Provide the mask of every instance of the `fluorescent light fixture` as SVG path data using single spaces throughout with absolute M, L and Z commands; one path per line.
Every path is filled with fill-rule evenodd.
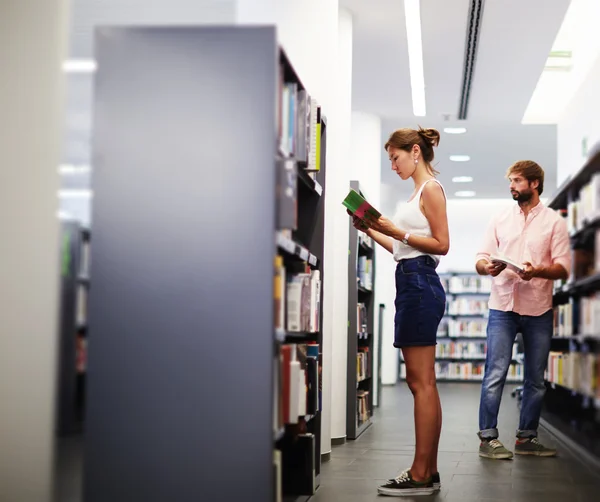
M 450 134 L 463 134 L 467 132 L 467 129 L 463 127 L 447 127 L 443 129 L 445 133 Z
M 564 18 L 533 93 L 528 104 L 521 122 L 523 124 L 557 124 L 582 85 L 590 76 L 593 66 L 600 55 L 600 38 L 598 34 L 597 23 L 593 22 L 600 17 L 600 3 L 596 0 L 575 0 L 570 2 Z
M 466 191 L 459 191 L 455 192 L 455 196 L 460 197 L 473 197 L 477 194 L 476 193 L 475 191 L 464 190 Z
M 450 155 L 450 161 L 457 162 L 466 162 L 470 160 L 470 156 L 466 155 Z
M 90 165 L 79 165 L 63 164 L 59 166 L 59 173 L 63 175 L 71 175 L 86 174 L 92 171 Z
M 468 183 L 473 181 L 473 178 L 470 176 L 457 176 L 452 178 L 452 182 L 459 183 Z
M 80 189 L 66 189 L 57 191 L 60 198 L 92 198 L 93 194 L 92 190 Z
M 426 116 L 425 84 L 424 80 L 423 57 L 422 42 L 420 8 L 420 0 L 404 0 L 406 28 L 407 34 L 409 62 L 411 84 L 413 108 L 413 112 L 415 116 Z
M 67 73 L 73 73 L 86 74 L 93 73 L 97 70 L 97 66 L 96 61 L 87 59 L 72 59 L 66 60 L 63 64 L 63 71 Z

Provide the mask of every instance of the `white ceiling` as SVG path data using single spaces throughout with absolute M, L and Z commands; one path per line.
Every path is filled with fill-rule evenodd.
M 467 120 L 460 123 L 469 129 L 465 136 L 443 136 L 437 154 L 438 170 L 450 196 L 455 192 L 450 180 L 453 175 L 472 175 L 475 180 L 472 186 L 462 185 L 457 189 L 475 189 L 478 197 L 507 197 L 504 173 L 509 164 L 519 159 L 530 158 L 539 162 L 547 171 L 546 192 L 554 191 L 556 174 L 556 134 L 554 126 L 521 126 L 521 120 L 569 4 L 569 0 L 486 0 Z M 459 107 L 469 7 L 469 0 L 421 0 L 421 11 L 427 108 L 427 117 L 413 117 L 403 0 L 340 0 L 340 5 L 353 13 L 353 109 L 382 116 L 383 143 L 393 129 L 406 126 L 442 127 L 446 125 L 457 125 L 455 118 Z M 93 26 L 105 24 L 163 24 L 228 23 L 234 18 L 235 0 L 73 0 L 69 55 L 73 58 L 90 58 L 93 53 Z M 68 83 L 65 149 L 63 163 L 90 164 L 92 81 L 91 75 L 70 75 Z M 410 191 L 409 184 L 401 182 L 390 170 L 386 155 L 382 164 L 382 182 L 391 185 L 400 193 Z M 89 175 L 63 177 L 63 188 L 88 188 Z M 469 154 L 472 162 L 458 164 L 449 162 L 448 154 Z
M 546 171 L 546 193 L 552 192 L 556 185 L 556 126 L 523 126 L 521 121 L 569 5 L 569 0 L 486 0 L 481 25 L 467 120 L 457 121 L 462 83 L 470 0 L 420 0 L 427 117 L 415 117 L 412 113 L 412 106 L 404 7 L 402 0 L 340 0 L 340 4 L 353 14 L 353 109 L 382 116 L 383 144 L 390 132 L 399 127 L 426 127 L 463 126 L 468 129 L 468 134 L 457 136 L 443 135 L 436 156 L 440 178 L 450 197 L 457 190 L 475 190 L 478 197 L 492 198 L 508 196 L 504 174 L 509 165 L 520 159 L 535 159 Z M 382 165 L 382 182 L 396 186 L 400 197 L 411 191 L 410 183 L 404 183 L 391 171 L 384 153 Z M 474 183 L 452 186 L 451 178 L 458 175 L 472 175 Z M 467 163 L 453 163 L 448 160 L 449 154 L 468 154 L 472 160 Z

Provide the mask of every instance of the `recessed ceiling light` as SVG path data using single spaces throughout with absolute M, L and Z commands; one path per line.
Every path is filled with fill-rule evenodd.
M 470 156 L 466 155 L 450 155 L 450 160 L 456 162 L 466 162 L 470 160 Z
M 88 165 L 76 165 L 64 164 L 59 166 L 59 173 L 65 175 L 69 175 L 86 174 L 91 171 L 91 167 Z
M 467 191 L 459 191 L 455 192 L 455 196 L 460 197 L 472 197 L 476 195 L 476 193 L 475 191 L 471 191 L 465 190 Z
M 443 129 L 445 133 L 450 134 L 463 134 L 467 132 L 467 129 L 463 127 L 447 127 Z
M 470 176 L 458 176 L 452 178 L 452 181 L 456 183 L 468 183 L 473 181 L 473 178 Z
M 423 58 L 422 39 L 420 8 L 420 0 L 404 0 L 408 50 L 413 109 L 414 116 L 426 116 L 426 107 Z
M 92 198 L 93 194 L 92 190 L 80 189 L 64 189 L 58 191 L 58 196 L 61 198 Z
M 63 64 L 63 71 L 67 73 L 77 73 L 82 74 L 92 73 L 96 71 L 97 67 L 96 61 L 89 59 L 72 59 L 66 60 Z

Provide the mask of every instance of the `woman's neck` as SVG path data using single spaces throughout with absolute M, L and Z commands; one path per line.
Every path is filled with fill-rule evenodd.
M 420 162 L 412 176 L 415 186 L 415 190 L 419 187 L 426 181 L 435 178 L 428 171 L 424 163 Z

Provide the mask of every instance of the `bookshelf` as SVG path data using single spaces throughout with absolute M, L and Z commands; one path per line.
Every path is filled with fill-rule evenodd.
M 63 219 L 61 223 L 60 254 L 61 258 L 60 271 L 60 314 L 59 361 L 58 370 L 56 431 L 59 437 L 78 433 L 83 430 L 87 341 L 87 296 L 89 285 L 89 253 L 91 234 L 90 230 L 74 220 Z
M 547 205 L 561 214 L 566 220 L 571 238 L 572 273 L 567 281 L 556 281 L 554 289 L 554 331 L 546 375 L 546 392 L 542 414 L 543 423 L 570 441 L 580 451 L 593 457 L 596 465 L 600 464 L 600 156 L 597 154 L 588 160 L 579 171 L 564 182 Z
M 450 271 L 439 275 L 447 297 L 446 310 L 438 329 L 436 352 L 436 374 L 438 382 L 479 382 L 483 380 L 487 347 L 486 334 L 488 311 L 488 303 L 491 290 L 491 278 L 471 272 Z M 508 371 L 507 382 L 520 382 L 523 378 L 523 366 L 517 359 L 517 344 L 513 348 L 513 360 Z M 406 370 L 400 350 L 400 379 L 406 379 Z
M 271 27 L 214 27 L 103 28 L 97 31 L 96 51 L 93 197 L 94 243 L 91 256 L 93 281 L 89 299 L 92 333 L 89 352 L 84 487 L 84 502 L 147 500 L 306 501 L 320 484 L 322 303 L 324 235 L 324 198 L 327 122 L 314 98 L 308 102 L 306 91 Z
M 373 368 L 375 299 L 375 252 L 373 239 L 355 229 L 350 218 L 348 265 L 348 339 L 347 378 L 347 419 L 346 434 L 348 439 L 356 439 L 370 426 L 373 409 Z M 350 187 L 364 196 L 358 181 L 350 181 Z

